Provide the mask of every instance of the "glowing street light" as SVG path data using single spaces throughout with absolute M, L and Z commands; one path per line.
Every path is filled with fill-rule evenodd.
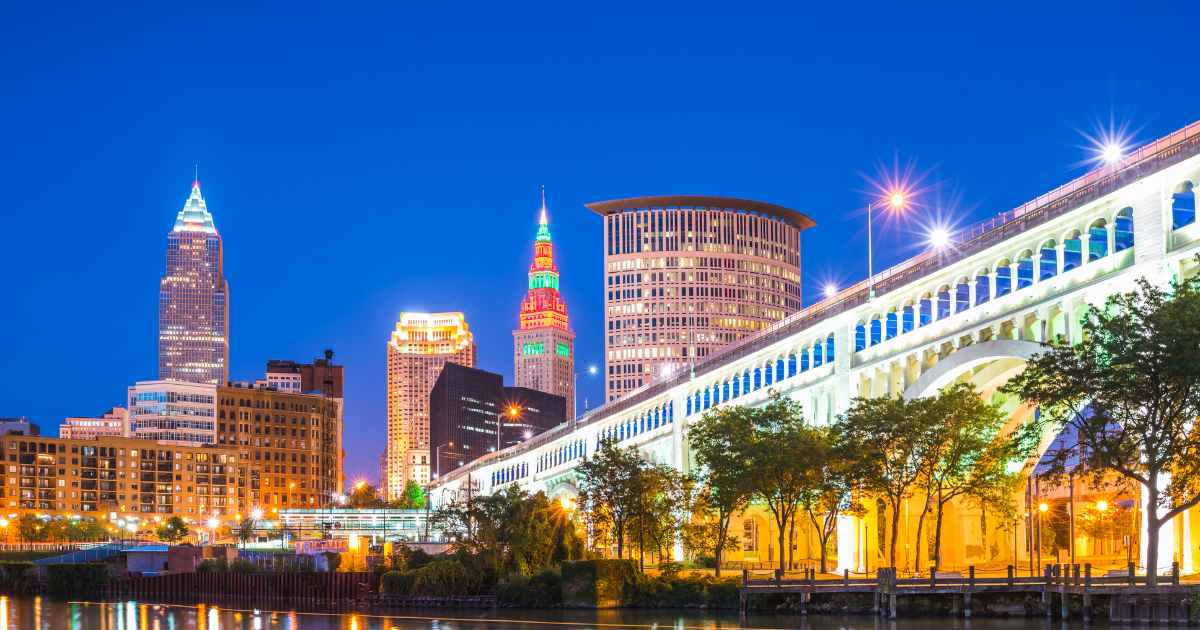
M 875 205 L 897 212 L 903 211 L 908 206 L 908 195 L 902 190 L 897 189 L 890 192 L 883 200 L 878 202 L 874 201 L 869 202 L 867 210 L 868 236 L 868 299 L 873 299 L 875 295 L 873 281 L 873 252 L 872 215 Z
M 939 251 L 943 250 L 951 244 L 952 240 L 952 236 L 949 230 L 941 227 L 936 227 L 928 234 L 928 242 L 935 250 Z
M 595 365 L 589 365 L 587 369 L 589 374 L 589 375 L 593 376 L 597 375 L 598 371 L 598 367 Z
M 1038 506 L 1038 508 L 1039 512 L 1044 513 L 1048 511 L 1049 507 L 1048 503 L 1044 502 L 1040 502 Z
M 263 515 L 263 509 L 256 507 L 251 512 L 251 516 L 254 520 L 258 520 L 262 519 Z
M 1119 163 L 1124 157 L 1124 148 L 1118 143 L 1114 141 L 1110 141 L 1101 147 L 1100 156 L 1104 163 L 1108 165 L 1114 165 Z
M 1106 512 L 1109 506 L 1106 500 L 1101 499 L 1096 502 L 1096 510 L 1102 513 Z
M 835 284 L 831 283 L 826 283 L 823 289 L 824 296 L 828 299 L 834 297 L 838 292 L 838 288 Z

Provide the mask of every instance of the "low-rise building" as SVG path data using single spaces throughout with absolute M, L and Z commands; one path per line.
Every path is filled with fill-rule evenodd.
M 198 445 L 215 443 L 216 386 L 204 384 L 167 380 L 137 382 L 128 389 L 128 402 L 130 433 L 131 437 L 176 443 Z
M 180 516 L 192 520 L 236 513 L 239 488 L 237 449 L 164 444 L 140 439 L 105 436 L 84 440 L 9 434 L 0 436 L 3 465 L 0 475 L 0 500 L 8 513 L 25 513 L 93 516 L 111 519 L 132 517 L 161 520 L 171 516 Z
M 95 439 L 101 436 L 120 437 L 129 437 L 129 410 L 123 407 L 115 407 L 98 418 L 86 417 L 67 417 L 59 427 L 59 437 L 66 439 Z

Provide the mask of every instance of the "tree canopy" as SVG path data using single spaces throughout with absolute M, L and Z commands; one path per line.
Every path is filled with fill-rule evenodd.
M 1082 340 L 1074 345 L 1056 345 L 1030 359 L 1026 369 L 1006 386 L 1006 390 L 1039 407 L 1038 423 L 1049 423 L 1055 431 L 1067 428 L 1078 439 L 1075 447 L 1048 454 L 1053 473 L 1069 471 L 1092 475 L 1096 484 L 1102 486 L 1106 474 L 1113 473 L 1140 486 L 1148 496 L 1145 543 L 1149 581 L 1156 584 L 1160 528 L 1171 518 L 1200 503 L 1200 437 L 1195 420 L 1200 414 L 1200 279 L 1194 278 L 1162 288 L 1142 278 L 1133 291 L 1110 296 L 1103 307 L 1090 306 L 1082 322 Z

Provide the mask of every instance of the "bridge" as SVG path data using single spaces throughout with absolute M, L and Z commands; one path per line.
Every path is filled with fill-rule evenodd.
M 1080 340 L 1080 316 L 1090 304 L 1102 304 L 1109 295 L 1130 290 L 1141 276 L 1159 284 L 1197 273 L 1194 257 L 1200 252 L 1200 226 L 1196 222 L 1194 185 L 1200 182 L 1200 121 L 1128 153 L 1118 164 L 1102 166 L 1021 206 L 954 235 L 951 247 L 923 253 L 874 276 L 874 298 L 865 279 L 698 363 L 515 446 L 490 454 L 437 479 L 431 492 L 435 506 L 471 494 L 490 494 L 511 486 L 556 497 L 575 494 L 574 467 L 605 439 L 615 439 L 622 447 L 635 447 L 648 459 L 687 471 L 695 464 L 687 449 L 687 427 L 706 410 L 724 404 L 760 405 L 776 392 L 802 402 L 808 420 L 828 424 L 857 396 L 926 396 L 953 382 L 968 381 L 1007 412 L 1013 425 L 1030 418 L 1033 408 L 996 392 L 1047 339 Z M 1024 522 L 1004 532 L 980 523 L 979 513 L 963 505 L 947 521 L 961 543 L 945 550 L 943 564 L 964 566 L 999 555 L 1021 562 L 1030 558 Z M 873 507 L 864 518 L 840 517 L 836 537 L 838 570 L 867 571 L 882 557 L 879 515 Z M 1177 559 L 1186 574 L 1194 571 L 1190 512 L 1165 528 L 1160 556 L 1166 568 Z M 773 556 L 770 519 L 750 514 L 737 532 L 757 541 L 750 550 L 743 538 L 744 560 Z M 1055 436 L 1046 436 L 1041 451 L 1024 464 L 1028 473 Z M 807 547 L 809 540 L 790 543 Z

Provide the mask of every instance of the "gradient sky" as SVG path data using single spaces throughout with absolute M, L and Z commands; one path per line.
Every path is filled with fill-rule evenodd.
M 806 304 L 831 280 L 845 284 L 866 274 L 865 231 L 861 209 L 876 173 L 913 164 L 927 187 L 913 216 L 882 228 L 877 247 L 881 267 L 918 251 L 921 225 L 938 217 L 964 224 L 1013 207 L 1082 173 L 1090 153 L 1085 135 L 1114 122 L 1143 142 L 1200 119 L 1200 3 L 953 3 L 904 7 L 893 3 L 405 3 L 384 10 L 338 4 L 334 13 L 288 3 L 248 10 L 153 3 L 139 8 L 92 5 L 36 13 L 37 3 L 10 3 L 0 10 L 0 217 L 1 308 L 0 416 L 28 415 L 51 434 L 64 416 L 97 414 L 123 401 L 129 383 L 156 377 L 156 301 L 167 233 L 188 192 L 194 163 L 199 163 L 204 194 L 225 242 L 226 273 L 231 285 L 231 376 L 242 381 L 258 378 L 267 358 L 311 359 L 330 346 L 347 368 L 347 473 L 374 478 L 385 431 L 385 345 L 401 310 L 463 310 L 476 336 L 481 367 L 512 376 L 512 332 L 531 254 L 539 184 L 546 184 L 563 288 L 577 336 L 577 362 L 602 364 L 602 225 L 583 203 L 638 194 L 699 193 L 752 197 L 796 208 L 818 221 L 802 243 Z M 601 400 L 601 383 L 580 375 L 581 399 Z

